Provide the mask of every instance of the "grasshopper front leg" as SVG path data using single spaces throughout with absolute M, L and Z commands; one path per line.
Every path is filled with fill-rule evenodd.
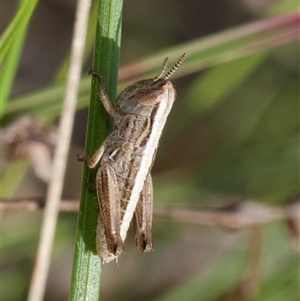
M 99 73 L 91 69 L 90 69 L 88 74 L 97 77 L 99 80 L 99 98 L 109 115 L 115 120 L 118 118 L 117 114 L 113 107 L 105 90 L 105 78 Z
M 144 184 L 142 192 L 141 191 L 140 197 L 135 210 L 133 220 L 134 230 L 135 228 L 136 245 L 139 250 L 146 252 L 152 251 L 153 247 L 152 238 L 152 227 L 153 205 L 153 192 L 152 179 L 149 173 Z

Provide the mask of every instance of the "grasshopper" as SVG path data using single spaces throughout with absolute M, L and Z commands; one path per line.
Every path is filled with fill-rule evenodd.
M 103 76 L 92 69 L 89 74 L 97 77 L 100 83 L 99 87 L 99 98 L 109 115 L 113 118 L 115 128 L 91 157 L 78 156 L 78 161 L 86 161 L 88 168 L 94 168 L 100 162 L 96 177 L 96 192 L 100 210 L 96 232 L 96 249 L 103 263 L 118 259 L 124 249 L 124 243 L 131 220 L 133 220 L 137 248 L 144 252 L 150 252 L 153 248 L 151 228 L 152 224 L 153 196 L 152 182 L 150 173 L 155 157 L 160 137 L 168 116 L 176 97 L 176 92 L 169 79 L 186 58 L 186 54 L 183 54 L 174 66 L 165 74 L 169 60 L 169 58 L 165 59 L 160 73 L 154 78 L 137 81 L 121 92 L 117 99 L 114 107 L 105 91 L 105 81 Z

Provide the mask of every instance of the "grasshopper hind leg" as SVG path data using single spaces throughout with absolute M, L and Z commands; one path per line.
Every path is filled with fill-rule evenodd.
M 148 252 L 153 250 L 152 233 L 152 226 L 153 204 L 153 189 L 151 175 L 149 174 L 145 181 L 144 186 L 142 191 L 134 213 L 133 222 L 135 233 L 136 241 L 136 245 L 138 249 L 144 252 Z
M 103 251 L 100 257 L 108 256 L 104 254 L 110 254 L 115 256 L 119 256 L 123 251 L 123 242 L 120 235 L 120 217 L 120 195 L 119 188 L 116 175 L 114 169 L 108 164 L 103 164 L 99 169 L 97 173 L 96 180 L 96 185 L 97 195 L 101 218 L 99 215 L 98 223 L 98 227 L 103 228 L 104 235 L 96 238 L 96 242 L 107 246 L 107 251 Z M 96 234 L 101 233 L 101 229 Z M 101 253 L 101 247 L 99 252 Z

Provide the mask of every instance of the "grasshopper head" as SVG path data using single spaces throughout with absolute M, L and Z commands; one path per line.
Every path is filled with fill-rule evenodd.
M 183 62 L 187 56 L 184 53 L 174 66 L 164 75 L 170 58 L 166 58 L 163 64 L 162 68 L 160 72 L 155 78 L 138 81 L 131 85 L 126 88 L 118 97 L 116 103 L 116 110 L 121 114 L 129 114 L 145 116 L 149 116 L 151 113 L 154 107 L 162 101 L 174 102 L 176 96 L 176 92 L 172 84 L 168 79 L 170 78 Z
M 148 116 L 156 105 L 162 101 L 169 99 L 170 95 L 175 99 L 175 90 L 171 82 L 166 80 L 162 79 L 155 81 L 152 79 L 147 79 L 136 82 L 125 89 L 118 97 L 116 103 L 116 110 L 121 114 L 131 114 L 135 115 Z

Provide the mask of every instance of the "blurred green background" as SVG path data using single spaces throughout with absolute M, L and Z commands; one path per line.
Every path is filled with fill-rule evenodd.
M 169 206 L 191 210 L 213 209 L 252 200 L 260 204 L 285 208 L 291 200 L 297 200 L 299 188 L 299 40 L 286 43 L 275 40 L 272 47 L 245 57 L 233 51 L 230 59 L 215 58 L 197 61 L 197 51 L 186 60 L 191 68 L 177 70 L 177 77 L 173 82 L 178 95 L 161 140 L 153 171 L 155 207 Z M 229 231 L 217 225 L 203 225 L 161 216 L 154 216 L 153 234 L 154 238 L 154 253 L 142 254 L 135 249 L 133 234 L 129 235 L 118 267 L 113 264 L 105 265 L 102 276 L 101 300 L 208 300 L 212 301 L 231 300 L 245 300 L 264 301 L 299 300 L 299 242 L 289 233 L 287 220 L 274 221 L 250 230 Z M 298 1 L 287 0 L 275 1 L 128 1 L 124 2 L 121 66 L 164 52 L 171 47 L 184 51 L 187 42 L 211 36 L 265 18 L 297 11 Z M 43 1 L 37 4 L 22 46 L 20 62 L 16 53 L 16 77 L 12 74 L 10 84 L 3 80 L 2 84 L 12 85 L 8 104 L 2 106 L 3 126 L 23 114 L 31 114 L 56 123 L 60 98 L 51 98 L 62 81 L 57 74 L 70 47 L 75 5 L 72 1 Z M 1 301 L 26 300 L 38 239 L 42 212 L 3 211 L 1 226 Z M 77 217 L 75 213 L 60 213 L 45 300 L 66 300 L 69 291 Z M 8 162 L 2 151 L 2 198 L 40 198 L 45 196 L 46 186 L 25 162 Z M 76 116 L 63 199 L 79 199 L 82 171 L 82 166 L 76 162 L 76 154 L 83 152 L 86 124 L 88 91 L 87 90 Z M 3 11 L 0 27 L 4 32 L 18 8 L 18 1 L 5 1 L 1 4 Z M 50 100 L 44 112 L 28 100 L 45 90 Z M 18 101 L 25 106 L 12 110 L 11 101 Z M 90 54 L 85 64 L 84 75 L 91 64 Z M 259 36 L 249 37 L 254 43 Z M 9 173 L 14 167 L 18 172 Z M 178 58 L 171 56 L 172 62 Z

